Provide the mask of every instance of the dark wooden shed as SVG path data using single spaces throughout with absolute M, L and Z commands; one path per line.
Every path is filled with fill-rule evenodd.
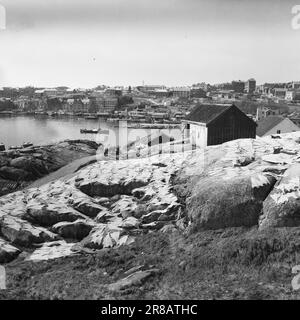
M 243 112 L 239 108 L 234 105 L 199 105 L 194 108 L 184 121 L 186 127 L 189 131 L 189 133 L 192 143 L 199 146 L 214 145 L 221 144 L 228 141 L 243 138 L 256 138 L 256 130 L 257 124 Z

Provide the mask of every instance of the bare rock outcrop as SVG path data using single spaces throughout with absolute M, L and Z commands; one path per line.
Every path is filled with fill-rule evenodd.
M 11 261 L 17 257 L 20 253 L 21 251 L 4 240 L 0 238 L 0 264 L 7 263 Z
M 263 214 L 260 218 L 259 225 L 260 229 L 263 229 L 273 227 L 295 227 L 300 225 L 300 163 L 296 163 L 291 165 L 288 170 L 284 173 L 283 177 L 279 180 L 272 191 L 264 202 L 263 207 Z
M 160 271 L 157 269 L 148 269 L 150 270 L 138 271 L 137 271 L 118 281 L 109 285 L 108 288 L 110 291 L 117 292 L 127 289 L 133 286 L 138 286 L 142 284 L 150 277 L 158 273 Z
M 85 196 L 80 196 L 82 197 L 77 198 L 72 201 L 70 201 L 73 208 L 76 210 L 89 217 L 94 218 L 101 212 L 106 210 L 106 208 L 96 203 L 96 202 L 89 198 Z
M 85 247 L 93 249 L 111 248 L 111 247 L 123 245 L 128 244 L 134 242 L 134 238 L 127 235 L 124 229 L 115 224 L 100 224 L 95 228 L 91 232 L 86 238 L 82 240 L 81 244 Z
M 40 146 L 34 146 L 26 148 L 19 148 L 16 150 L 10 150 L 1 152 L 0 159 L 0 195 L 6 194 L 22 187 L 22 188 L 30 184 L 34 181 L 48 174 L 57 170 L 75 160 L 85 157 L 95 155 L 98 148 L 98 144 L 92 141 L 84 140 L 68 140 L 58 143 Z
M 57 240 L 58 236 L 46 229 L 41 227 L 34 226 L 28 222 L 16 217 L 9 215 L 4 214 L 0 216 L 0 235 L 6 239 L 11 243 L 15 245 L 21 245 L 19 246 L 29 247 L 36 243 L 40 243 Z
M 87 165 L 72 175 L 32 188 L 6 195 L 0 198 L 0 236 L 8 243 L 26 251 L 36 245 L 42 245 L 32 256 L 32 260 L 39 260 L 65 256 L 80 252 L 79 247 L 83 250 L 100 250 L 104 248 L 112 248 L 133 243 L 138 235 L 150 232 L 182 232 L 243 226 L 248 227 L 260 224 L 262 228 L 266 226 L 291 226 L 298 225 L 297 209 L 298 205 L 299 168 L 289 169 L 290 165 L 299 161 L 300 144 L 295 141 L 299 137 L 295 133 L 279 139 L 266 138 L 256 139 L 242 139 L 228 142 L 222 145 L 181 152 L 181 145 L 177 153 L 162 153 L 147 157 L 142 153 L 140 158 L 115 161 L 100 160 Z M 65 148 L 71 143 L 67 142 L 60 147 Z M 298 181 L 292 180 L 297 175 Z M 280 152 L 274 153 L 275 148 Z M 65 240 L 74 242 L 69 244 Z M 7 161 L 2 161 L 7 166 Z
M 255 174 L 251 176 L 237 177 L 224 180 L 212 177 L 201 179 L 196 186 L 194 191 L 188 202 L 188 214 L 193 226 L 193 230 L 210 229 L 219 229 L 223 228 L 244 226 L 249 227 L 258 224 L 258 219 L 263 206 L 263 202 L 272 188 L 276 181 L 274 177 L 262 174 Z
M 61 236 L 62 238 L 69 239 L 81 240 L 87 236 L 93 228 L 95 224 L 92 221 L 82 220 L 79 219 L 73 222 L 60 222 L 52 226 L 51 230 L 55 233 Z
M 33 202 L 28 204 L 24 218 L 25 219 L 33 223 L 46 227 L 52 226 L 57 223 L 62 222 L 67 222 L 65 221 L 72 222 L 78 219 L 84 219 L 85 216 L 72 208 L 64 204 L 56 203 L 37 203 Z
M 77 254 L 77 250 L 75 248 L 76 243 L 68 243 L 62 240 L 60 241 L 48 242 L 44 243 L 41 247 L 37 249 L 25 259 L 28 261 L 38 261 L 55 259 L 70 256 Z

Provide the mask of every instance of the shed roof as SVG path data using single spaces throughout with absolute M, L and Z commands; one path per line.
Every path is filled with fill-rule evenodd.
M 216 105 L 200 105 L 195 107 L 186 118 L 186 120 L 194 121 L 208 124 L 209 123 L 228 110 L 233 106 L 230 104 L 224 104 L 220 105 L 214 104 Z
M 263 119 L 258 122 L 257 133 L 258 136 L 262 136 L 273 128 L 285 119 L 284 117 L 280 116 L 269 116 Z

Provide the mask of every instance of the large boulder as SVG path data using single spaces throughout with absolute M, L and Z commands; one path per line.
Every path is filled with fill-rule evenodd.
M 272 227 L 291 227 L 300 226 L 300 164 L 296 163 L 290 167 L 284 174 L 282 178 L 277 182 L 272 191 L 269 195 L 265 200 L 263 204 L 263 215 L 260 217 L 259 226 L 260 229 L 264 229 Z
M 85 219 L 86 217 L 72 208 L 62 203 L 39 203 L 33 201 L 27 205 L 26 213 L 24 215 L 24 219 L 36 224 L 46 227 L 48 227 L 60 222 L 66 222 L 64 221 L 72 222 L 78 219 Z
M 106 208 L 94 202 L 92 201 L 94 200 L 87 198 L 89 197 L 80 197 L 70 202 L 72 206 L 72 207 L 76 210 L 80 212 L 89 217 L 94 218 L 101 212 L 107 210 Z
M 85 237 L 89 234 L 92 229 L 94 225 L 94 224 L 88 221 L 84 220 L 77 220 L 73 222 L 61 222 L 54 225 L 51 229 L 54 233 L 58 234 L 62 237 L 68 239 L 82 240 Z
M 34 176 L 30 173 L 22 169 L 18 169 L 13 167 L 4 166 L 0 168 L 0 177 L 7 180 L 18 181 L 29 181 L 34 179 Z
M 99 249 L 111 247 L 114 247 L 117 243 L 121 235 L 124 231 L 120 228 L 116 227 L 117 228 L 112 229 L 107 225 L 103 224 L 99 224 L 96 228 L 94 228 L 88 236 L 84 239 L 81 242 L 83 246 L 88 248 L 95 249 Z
M 25 170 L 31 173 L 36 177 L 40 177 L 48 173 L 48 171 L 41 160 L 37 159 L 34 157 L 27 156 L 23 156 L 10 160 L 10 164 L 12 167 Z
M 100 224 L 96 226 L 86 238 L 82 240 L 81 244 L 85 247 L 92 249 L 96 249 L 109 248 L 117 246 L 126 245 L 132 243 L 134 240 L 134 238 L 125 233 L 125 230 L 117 225 L 110 224 L 104 225 L 106 224 Z
M 34 244 L 38 243 L 42 243 L 48 241 L 53 241 L 58 239 L 58 236 L 44 228 L 35 226 L 33 226 L 29 223 L 19 218 L 7 215 L 2 215 L 0 218 L 0 233 L 4 238 L 8 240 L 13 244 L 22 246 L 26 247 L 30 247 Z
M 116 282 L 109 285 L 108 288 L 110 291 L 117 292 L 124 290 L 133 286 L 139 286 L 143 284 L 148 278 L 160 272 L 159 271 L 158 269 L 150 269 L 148 270 L 135 272 L 124 278 Z
M 251 175 L 228 177 L 225 179 L 213 176 L 204 178 L 199 181 L 194 188 L 192 195 L 188 201 L 187 209 L 189 217 L 192 223 L 191 228 L 192 231 L 210 229 L 219 229 L 223 228 L 245 226 L 249 227 L 258 224 L 258 219 L 265 199 L 277 180 L 273 176 L 257 173 Z
M 4 240 L 0 238 L 0 264 L 7 263 L 11 261 L 17 257 L 20 253 L 21 251 L 8 243 Z

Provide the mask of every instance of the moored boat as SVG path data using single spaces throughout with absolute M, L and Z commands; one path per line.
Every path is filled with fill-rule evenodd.
M 18 150 L 23 148 L 20 146 L 11 146 L 10 145 L 9 150 Z
M 90 116 L 86 116 L 85 119 L 90 120 L 97 120 L 98 118 L 98 116 L 88 115 Z
M 22 146 L 24 147 L 22 148 L 32 147 L 33 145 L 33 143 L 31 142 L 24 142 Z
M 88 133 L 92 134 L 96 134 L 101 130 L 99 129 L 80 129 L 80 133 L 84 134 Z

